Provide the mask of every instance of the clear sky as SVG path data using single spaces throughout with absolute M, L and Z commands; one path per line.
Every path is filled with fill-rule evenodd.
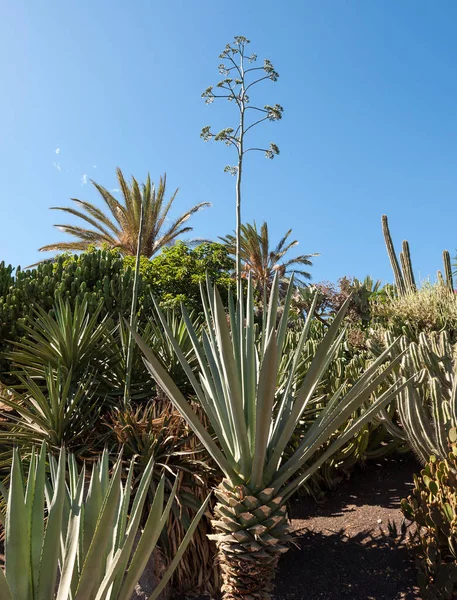
M 90 178 L 111 189 L 116 188 L 115 167 L 142 180 L 149 170 L 154 181 L 167 171 L 169 191 L 180 188 L 173 215 L 201 201 L 209 201 L 214 205 L 193 218 L 195 236 L 216 238 L 234 229 L 234 178 L 222 171 L 235 158 L 227 146 L 202 142 L 198 136 L 202 125 L 229 126 L 237 119 L 232 106 L 222 100 L 207 107 L 201 97 L 202 90 L 220 80 L 218 55 L 234 35 L 246 35 L 259 59 L 270 58 L 281 76 L 277 83 L 266 82 L 257 97 L 262 104 L 280 103 L 284 108 L 283 121 L 265 125 L 252 140 L 278 143 L 282 154 L 271 162 L 253 152 L 247 161 L 242 220 L 268 220 L 273 242 L 292 226 L 298 253 L 320 253 L 312 270 L 314 281 L 335 280 L 344 275 L 392 279 L 381 231 L 381 214 L 388 214 L 397 247 L 404 237 L 410 242 L 416 276 L 433 275 L 441 265 L 441 251 L 447 248 L 454 257 L 457 245 L 457 35 L 457 3 L 453 0 L 292 0 L 286 1 L 145 0 L 0 0 L 0 262 L 27 265 L 45 257 L 36 251 L 41 245 L 70 238 L 52 227 L 55 222 L 69 222 L 69 218 L 47 207 L 69 205 L 70 196 L 99 202 Z

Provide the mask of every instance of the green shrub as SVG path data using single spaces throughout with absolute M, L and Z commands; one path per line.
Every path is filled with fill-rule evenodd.
M 228 255 L 226 247 L 222 244 L 216 243 L 203 243 L 194 248 L 190 247 L 183 242 L 178 242 L 172 246 L 164 248 L 160 254 L 151 260 L 142 257 L 140 265 L 140 273 L 142 278 L 151 288 L 154 294 L 159 300 L 162 308 L 179 308 L 182 302 L 187 308 L 202 312 L 200 284 L 205 283 L 207 274 L 212 282 L 217 284 L 225 296 L 227 288 L 233 283 L 232 274 L 234 267 L 233 261 Z M 126 257 L 123 264 L 134 269 L 135 257 Z
M 89 316 L 98 310 L 100 319 L 110 316 L 114 324 L 118 324 L 118 315 L 129 317 L 133 285 L 134 257 L 123 258 L 116 250 L 90 250 L 79 255 L 62 254 L 54 260 L 39 264 L 34 268 L 22 271 L 19 266 L 15 271 L 10 267 L 0 262 L 0 371 L 3 375 L 9 371 L 9 364 L 4 355 L 5 351 L 12 350 L 11 342 L 18 342 L 26 333 L 23 327 L 29 317 L 34 315 L 33 309 L 39 308 L 46 312 L 51 312 L 58 298 L 68 300 L 72 309 L 77 301 L 87 303 Z M 232 261 L 228 256 L 225 247 L 220 244 L 205 243 L 193 248 L 179 241 L 176 245 L 164 249 L 160 255 L 151 260 L 142 257 L 139 284 L 139 324 L 147 322 L 142 317 L 151 313 L 153 294 L 164 308 L 173 308 L 183 302 L 187 308 L 202 312 L 199 287 L 208 272 L 210 279 L 218 284 L 221 290 L 226 290 L 231 282 Z

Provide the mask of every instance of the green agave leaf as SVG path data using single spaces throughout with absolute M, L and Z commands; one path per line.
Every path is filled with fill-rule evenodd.
M 146 358 L 145 364 L 151 374 L 165 392 L 170 400 L 185 417 L 193 429 L 212 457 L 228 477 L 236 477 L 232 467 L 213 440 L 199 419 L 192 410 L 187 401 L 181 393 L 152 351 L 147 346 L 142 339 L 137 333 L 133 332 L 133 336 Z
M 86 556 L 80 577 L 74 600 L 86 600 L 100 582 L 98 579 L 104 559 L 105 553 L 111 537 L 113 525 L 116 518 L 120 496 L 121 466 L 121 461 L 118 459 L 101 508 L 95 531 Z
M 266 346 L 259 377 L 259 381 L 257 393 L 255 429 L 255 445 L 251 478 L 251 484 L 256 491 L 262 487 L 263 474 L 273 412 L 275 397 L 277 369 L 276 336 L 275 331 L 271 330 Z
M 21 461 L 17 447 L 13 451 L 13 458 L 6 524 L 5 567 L 5 575 L 12 593 L 15 600 L 28 600 L 30 592 L 28 541 L 28 528 Z
M 70 511 L 70 520 L 65 547 L 64 560 L 61 569 L 60 581 L 58 590 L 56 600 L 68 600 L 70 596 L 70 592 L 76 561 L 79 541 L 85 477 L 85 469 L 83 468 L 80 474 Z
M 2 600 L 14 600 L 12 593 L 5 575 L 2 569 L 0 569 L 0 598 L 2 598 Z
M 192 538 L 201 518 L 205 512 L 211 496 L 210 494 L 204 502 L 194 518 L 183 539 L 175 555 L 166 572 L 152 594 L 150 595 L 148 600 L 156 600 L 164 589 L 179 563 Z
M 54 493 L 48 508 L 49 512 L 44 538 L 42 556 L 45 560 L 45 564 L 41 562 L 38 584 L 37 600 L 50 600 L 52 596 L 50 595 L 55 589 L 57 578 L 57 571 L 60 552 L 60 538 L 62 523 L 62 518 L 66 493 L 65 484 L 65 452 L 63 448 L 60 453 L 56 472 Z

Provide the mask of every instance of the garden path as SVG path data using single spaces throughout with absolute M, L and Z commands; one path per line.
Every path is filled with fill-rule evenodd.
M 412 486 L 412 474 L 419 471 L 420 467 L 413 457 L 396 457 L 385 459 L 353 472 L 349 480 L 340 483 L 336 490 L 328 493 L 324 502 L 319 504 L 309 498 L 299 499 L 293 503 L 291 513 L 296 545 L 282 557 L 276 584 L 275 600 L 420 600 L 416 586 L 416 574 L 413 559 L 404 542 L 389 536 L 388 521 L 394 522 L 400 532 L 402 520 L 400 502 L 403 497 L 407 496 Z

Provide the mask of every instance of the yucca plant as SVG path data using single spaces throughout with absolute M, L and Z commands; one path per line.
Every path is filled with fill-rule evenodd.
M 298 422 L 315 395 L 316 389 L 344 336 L 340 329 L 347 302 L 327 331 L 301 384 L 295 385 L 296 368 L 311 325 L 313 310 L 305 323 L 286 377 L 280 378 L 279 367 L 288 324 L 293 282 L 287 291 L 282 317 L 277 321 L 279 281 L 277 276 L 271 290 L 267 316 L 261 330 L 255 327 L 253 284 L 249 280 L 246 301 L 240 296 L 236 305 L 231 295 L 227 315 L 218 292 L 207 281 L 207 295 L 201 290 L 206 322 L 200 337 L 195 332 L 185 310 L 183 314 L 198 360 L 198 373 L 191 369 L 157 304 L 155 309 L 211 425 L 211 433 L 203 424 L 156 356 L 136 333 L 135 338 L 144 354 L 150 373 L 191 426 L 225 476 L 215 493 L 218 498 L 213 523 L 223 581 L 224 599 L 270 599 L 278 559 L 286 549 L 290 537 L 286 502 L 328 458 L 356 434 L 358 430 L 397 394 L 403 384 L 395 383 L 376 400 L 372 396 L 402 357 L 392 358 L 390 347 L 376 360 L 345 395 L 338 389 L 308 429 L 295 453 L 284 461 L 284 453 Z M 314 454 L 362 404 L 372 402 L 317 459 Z
M 100 416 L 102 406 L 94 393 L 97 387 L 92 376 L 87 375 L 80 384 L 74 385 L 71 371 L 65 375 L 59 367 L 55 370 L 46 367 L 44 374 L 44 386 L 40 386 L 33 378 L 26 374 L 20 376 L 20 392 L 12 388 L 6 388 L 11 393 L 2 395 L 1 403 L 10 409 L 0 424 L 0 441 L 5 449 L 18 445 L 30 451 L 32 446 L 46 441 L 50 449 L 57 451 L 63 444 L 78 455 L 92 446 L 94 450 L 94 429 Z M 101 451 L 103 446 L 103 438 L 98 434 L 96 441 L 102 444 Z
M 61 449 L 58 463 L 53 456 L 49 456 L 51 479 L 46 478 L 46 448 L 44 444 L 39 454 L 32 453 L 26 486 L 23 480 L 23 466 L 18 450 L 14 451 L 9 490 L 1 490 L 7 501 L 7 509 L 1 520 L 5 528 L 5 570 L 0 569 L 0 599 L 6 600 L 130 600 L 135 587 L 155 547 L 160 534 L 166 523 L 174 499 L 175 487 L 164 509 L 164 478 L 159 484 L 142 533 L 140 533 L 140 521 L 153 470 L 152 460 L 146 467 L 134 497 L 130 497 L 134 462 L 130 466 L 126 480 L 122 481 L 122 463 L 119 457 L 110 476 L 108 455 L 107 451 L 93 467 L 87 494 L 85 498 L 86 477 L 84 466 L 80 471 L 72 454 L 68 458 L 69 482 L 66 482 L 66 452 Z M 189 542 L 199 520 L 206 508 L 207 499 L 195 518 L 175 556 L 174 561 L 148 600 L 155 600 L 161 593 Z
M 15 342 L 12 352 L 4 353 L 19 379 L 26 374 L 43 386 L 47 369 L 61 369 L 65 377 L 71 372 L 72 383 L 79 384 L 89 371 L 97 372 L 97 387 L 103 399 L 110 392 L 121 386 L 122 376 L 120 369 L 120 359 L 113 333 L 113 327 L 106 318 L 100 318 L 102 303 L 91 315 L 86 301 L 77 299 L 73 308 L 69 300 L 58 297 L 52 311 L 48 312 L 39 307 L 33 309 L 34 314 L 28 317 L 22 326 L 25 335 L 20 342 Z

